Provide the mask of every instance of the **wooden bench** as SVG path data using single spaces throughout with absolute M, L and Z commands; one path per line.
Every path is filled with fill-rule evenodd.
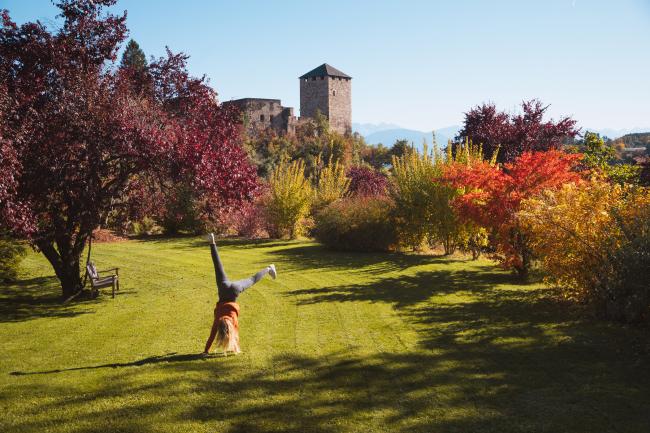
M 114 298 L 116 290 L 119 291 L 119 268 L 112 268 L 100 271 L 97 270 L 93 262 L 89 262 L 86 268 L 87 273 L 90 280 L 92 291 L 96 294 L 98 293 L 98 289 L 111 286 L 112 288 L 112 298 Z M 100 273 L 105 273 L 115 271 L 115 274 L 104 276 L 100 276 Z

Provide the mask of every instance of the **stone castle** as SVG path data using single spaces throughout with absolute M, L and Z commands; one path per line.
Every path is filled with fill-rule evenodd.
M 246 98 L 224 102 L 224 105 L 234 105 L 243 113 L 245 126 L 250 133 L 271 128 L 280 134 L 293 134 L 298 123 L 314 118 L 319 111 L 328 118 L 331 129 L 342 134 L 351 133 L 351 77 L 326 63 L 300 77 L 300 118 L 295 117 L 293 107 L 283 107 L 280 100 L 276 99 Z

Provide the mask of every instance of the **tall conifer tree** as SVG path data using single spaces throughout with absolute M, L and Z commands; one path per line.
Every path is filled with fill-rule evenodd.
M 146 59 L 145 54 L 138 44 L 135 40 L 131 39 L 128 43 L 122 56 L 121 63 L 121 68 L 132 68 L 138 71 L 142 71 L 147 67 L 147 63 Z

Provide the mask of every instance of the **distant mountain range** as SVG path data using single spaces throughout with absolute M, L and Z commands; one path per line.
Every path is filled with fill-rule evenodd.
M 583 134 L 587 131 L 599 133 L 602 137 L 606 137 L 611 139 L 615 139 L 623 136 L 628 134 L 650 132 L 650 127 L 642 128 L 620 129 L 604 128 L 600 129 L 596 128 L 590 128 L 582 127 L 581 133 Z
M 387 147 L 392 146 L 396 141 L 405 139 L 421 149 L 424 139 L 430 146 L 432 139 L 432 135 L 431 131 L 422 131 L 403 128 L 398 125 L 383 122 L 378 124 L 366 123 L 352 123 L 353 132 L 357 132 L 364 137 L 367 143 L 375 145 L 382 144 Z M 605 128 L 590 128 L 582 127 L 581 131 L 583 134 L 587 131 L 596 132 L 611 139 L 615 139 L 631 133 L 650 132 L 650 127 L 644 128 L 619 129 Z M 461 128 L 461 126 L 455 125 L 437 129 L 435 131 L 437 143 L 442 146 L 446 144 L 448 140 L 453 139 Z
M 421 131 L 404 128 L 397 125 L 388 123 L 372 124 L 367 123 L 363 124 L 353 123 L 352 128 L 354 132 L 357 132 L 364 137 L 367 143 L 375 145 L 380 143 L 387 147 L 391 146 L 398 140 L 407 140 L 420 149 L 422 145 L 425 140 L 430 145 L 432 141 L 432 131 Z M 455 125 L 435 130 L 437 144 L 445 145 L 449 139 L 453 139 L 460 129 L 460 126 Z

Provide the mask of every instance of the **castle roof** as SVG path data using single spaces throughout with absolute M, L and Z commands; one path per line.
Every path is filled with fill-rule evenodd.
M 351 79 L 351 77 L 339 70 L 325 63 L 298 78 L 303 79 L 314 77 L 325 77 L 323 76 L 337 77 Z
M 237 104 L 253 102 L 274 102 L 281 103 L 281 99 L 256 98 L 241 98 L 239 99 L 231 100 L 222 102 L 225 104 L 232 103 Z

